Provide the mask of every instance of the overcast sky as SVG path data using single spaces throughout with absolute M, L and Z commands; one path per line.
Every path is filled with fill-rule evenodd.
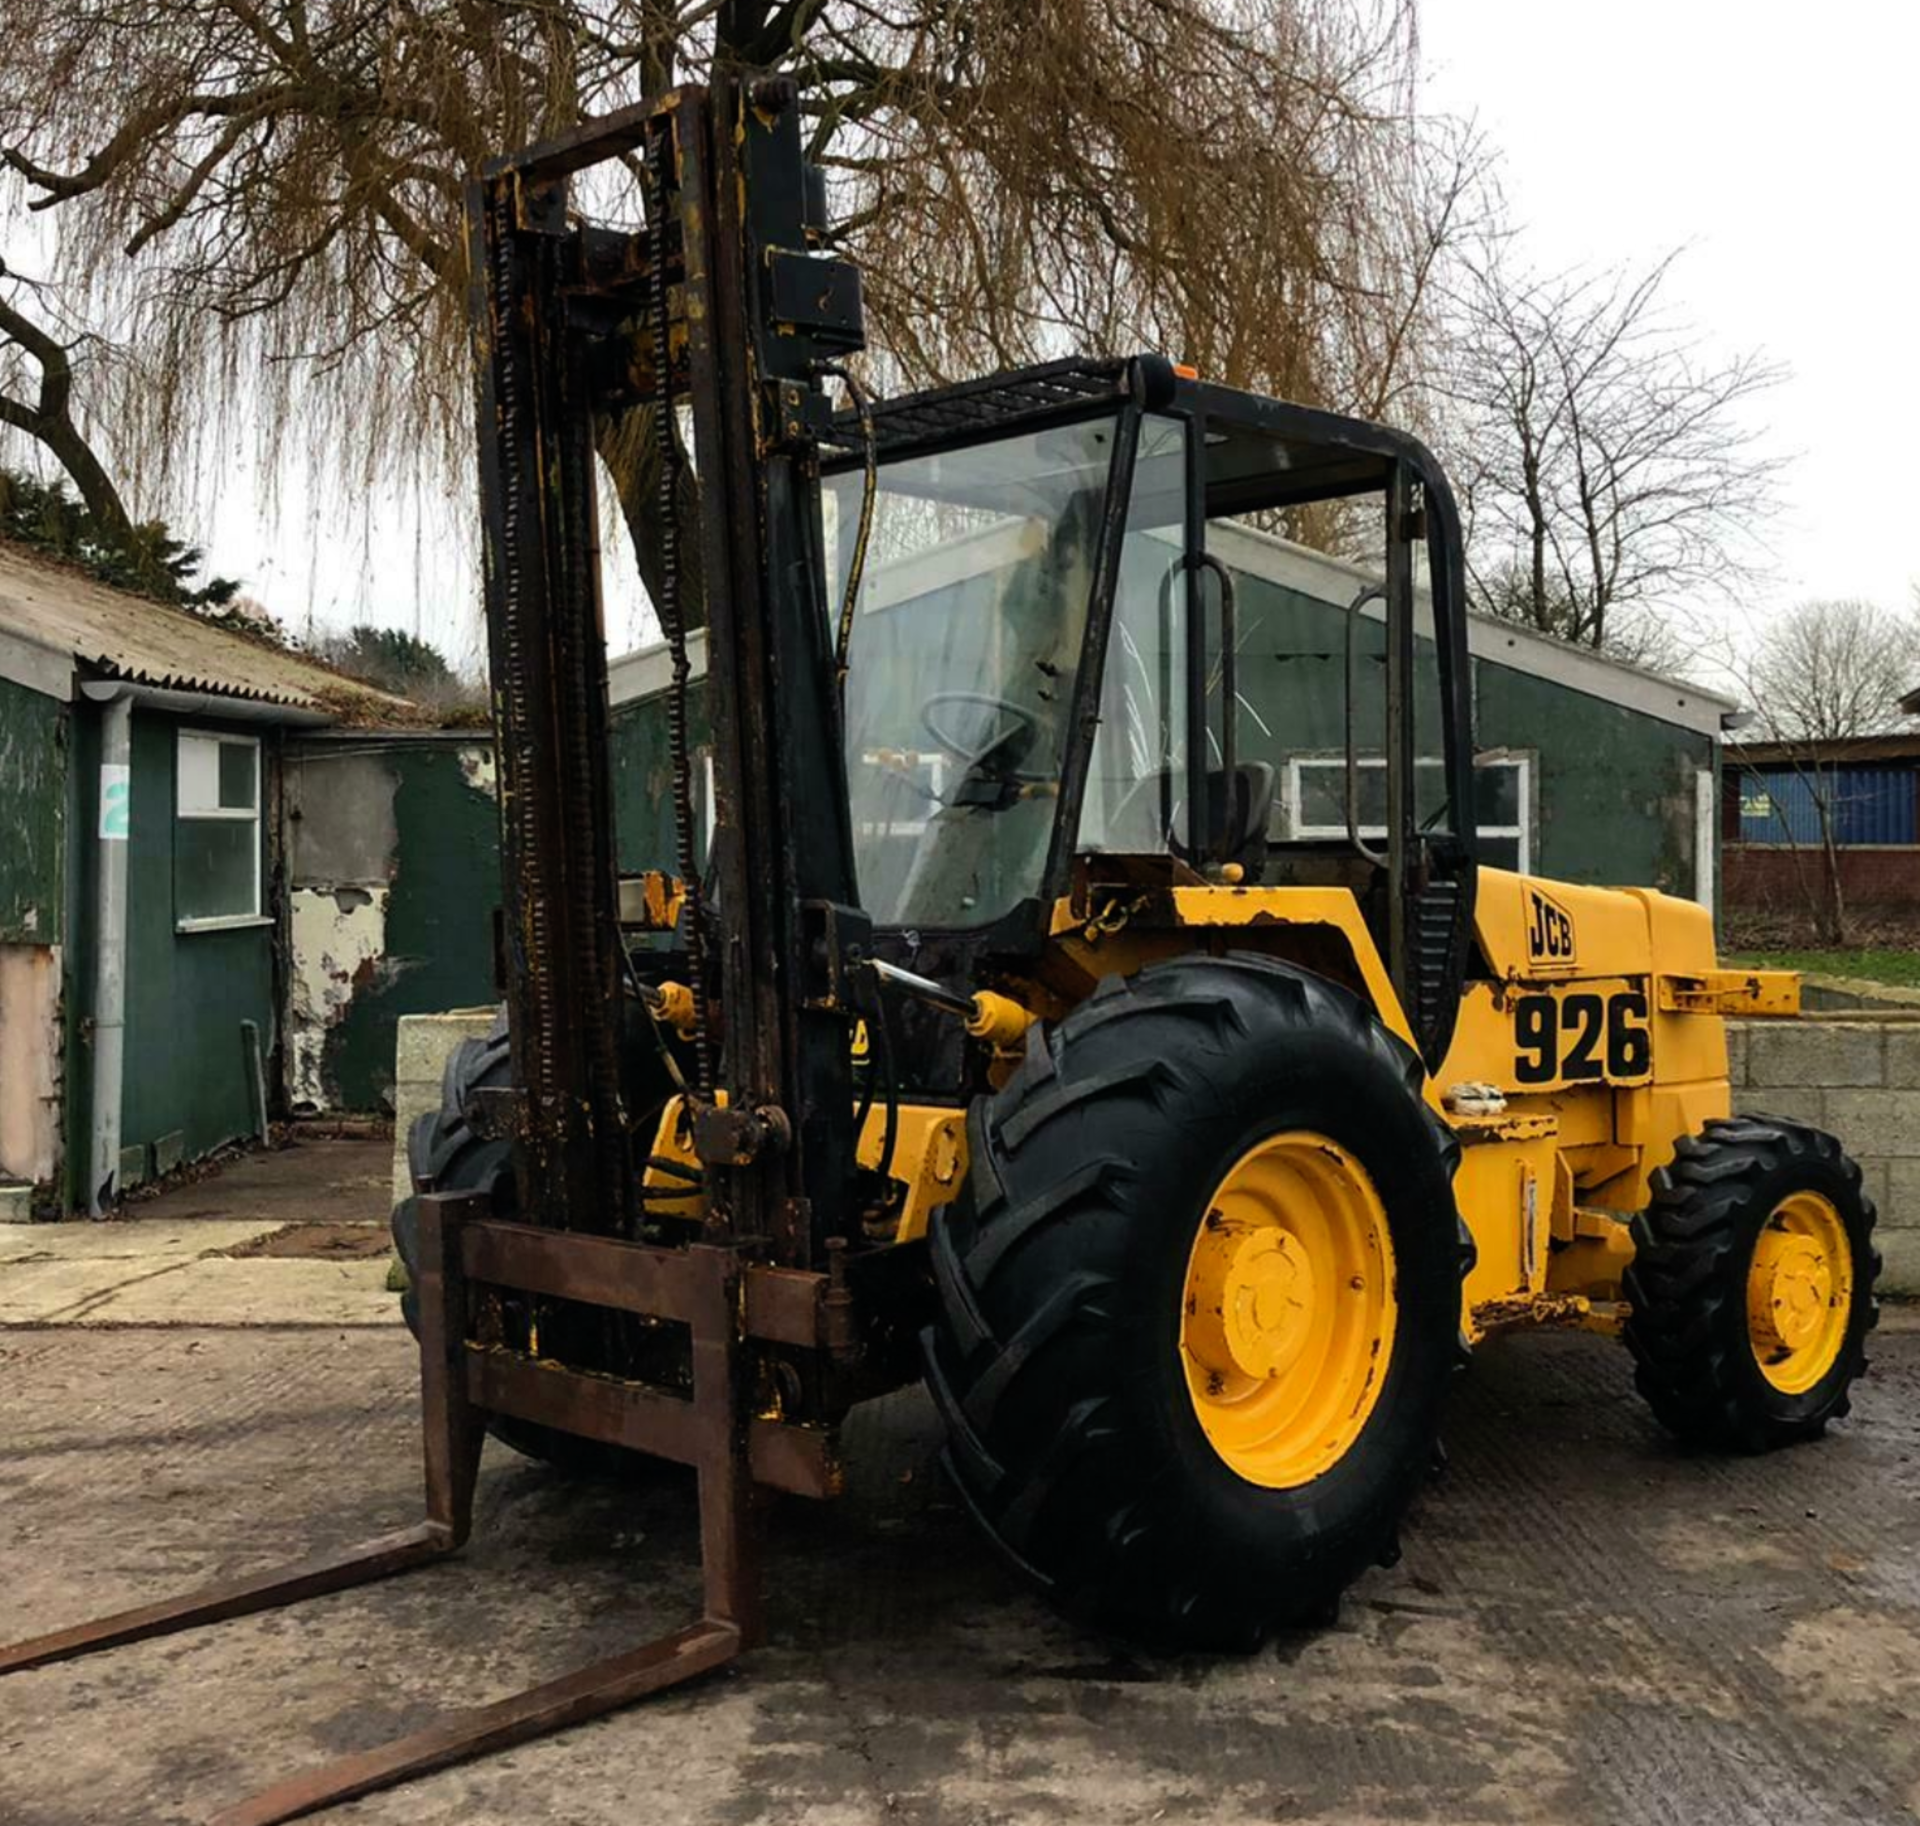
M 1920 415 L 1920 362 L 1913 325 L 1920 308 L 1915 189 L 1920 180 L 1920 6 L 1904 0 L 1830 0 L 1822 8 L 1754 0 L 1614 0 L 1602 9 L 1517 0 L 1422 0 L 1423 93 L 1427 108 L 1476 118 L 1501 154 L 1502 185 L 1536 267 L 1643 263 L 1678 245 L 1689 249 L 1669 281 L 1668 302 L 1714 350 L 1764 349 L 1791 374 L 1758 408 L 1773 447 L 1793 460 L 1783 484 L 1785 513 L 1768 534 L 1775 574 L 1754 592 L 1752 619 L 1806 595 L 1862 595 L 1897 605 L 1920 574 L 1920 528 L 1902 458 Z M 459 532 L 469 501 L 380 496 L 299 509 L 309 491 L 289 476 L 279 525 L 269 523 L 245 482 L 250 452 L 233 452 L 230 483 L 206 525 L 215 560 L 296 627 L 371 619 L 420 631 L 463 659 L 478 656 L 476 599 Z M 623 553 L 612 547 L 610 630 L 617 651 L 642 633 L 642 607 Z
M 1772 447 L 1792 461 L 1782 481 L 1783 517 L 1767 536 L 1776 571 L 1750 606 L 1754 617 L 1806 596 L 1864 596 L 1899 606 L 1920 574 L 1920 522 L 1900 451 L 1920 414 L 1920 205 L 1920 7 L 1911 0 L 1828 0 L 1824 6 L 1764 0 L 1611 0 L 1604 7 L 1555 5 L 1536 0 L 1421 0 L 1424 94 L 1429 109 L 1476 118 L 1501 153 L 1502 184 L 1532 262 L 1546 267 L 1643 263 L 1674 246 L 1689 249 L 1668 281 L 1668 302 L 1696 327 L 1709 350 L 1763 349 L 1791 373 L 1756 409 Z

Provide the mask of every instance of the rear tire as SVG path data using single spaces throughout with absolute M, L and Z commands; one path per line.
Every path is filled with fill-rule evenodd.
M 1368 1566 L 1396 1552 L 1398 1525 L 1433 1461 L 1443 1395 L 1458 1357 L 1462 1277 L 1472 1257 L 1451 1196 L 1455 1141 L 1420 1099 L 1421 1064 L 1352 994 L 1271 959 L 1182 959 L 1109 980 L 1052 1030 L 1032 1029 L 1025 1061 L 1002 1090 L 976 1101 L 969 1120 L 970 1172 L 963 1198 L 932 1216 L 930 1239 L 939 1302 L 925 1342 L 928 1382 L 948 1425 L 947 1465 L 978 1519 L 1001 1548 L 1067 1609 L 1162 1646 L 1251 1649 L 1276 1627 L 1330 1620 L 1343 1589 Z M 1392 1317 L 1370 1385 L 1325 1463 L 1308 1477 L 1223 1446 L 1190 1333 L 1197 1239 L 1229 1227 L 1219 1201 L 1249 1156 L 1302 1139 L 1351 1164 L 1347 1178 L 1371 1185 L 1390 1245 Z M 1306 1309 L 1336 1282 L 1305 1273 Z M 1278 1368 L 1246 1379 L 1262 1399 Z
M 1663 1426 L 1690 1445 L 1756 1453 L 1816 1437 L 1850 1409 L 1850 1384 L 1868 1368 L 1864 1342 L 1879 1316 L 1873 1289 L 1881 1266 L 1872 1238 L 1877 1213 L 1862 1189 L 1861 1170 L 1832 1135 L 1799 1124 L 1762 1116 L 1711 1120 L 1699 1136 L 1682 1139 L 1671 1164 L 1652 1175 L 1650 1206 L 1632 1221 L 1635 1258 L 1623 1281 L 1631 1312 L 1624 1335 L 1636 1361 L 1636 1384 Z

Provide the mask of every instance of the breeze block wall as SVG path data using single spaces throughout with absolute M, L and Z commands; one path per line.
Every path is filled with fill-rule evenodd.
M 1907 1015 L 1839 1018 L 1805 1014 L 1797 1019 L 1733 1021 L 1728 1023 L 1729 1065 L 1735 1110 L 1796 1119 L 1832 1132 L 1861 1164 L 1867 1192 L 1879 1209 L 1877 1240 L 1884 1259 L 1881 1292 L 1920 1296 L 1920 1020 Z

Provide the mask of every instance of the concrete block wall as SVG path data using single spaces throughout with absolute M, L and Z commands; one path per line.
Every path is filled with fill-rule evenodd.
M 403 1015 L 398 1020 L 395 1065 L 395 1149 L 393 1165 L 393 1198 L 396 1205 L 412 1191 L 407 1158 L 407 1137 L 417 1116 L 439 1108 L 446 1059 L 460 1042 L 469 1038 L 485 1039 L 492 1030 L 497 1010 L 487 1007 L 424 1015 Z
M 1862 1166 L 1866 1190 L 1879 1209 L 1878 1241 L 1884 1260 L 1881 1291 L 1920 1296 L 1920 1020 L 1803 1017 L 1795 1020 L 1729 1022 L 1729 1065 L 1734 1106 L 1743 1113 L 1770 1114 L 1804 1121 L 1833 1133 Z

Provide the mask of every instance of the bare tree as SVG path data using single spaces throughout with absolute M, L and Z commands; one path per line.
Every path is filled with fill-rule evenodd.
M 1851 933 L 1841 863 L 1840 831 L 1847 800 L 1845 743 L 1895 730 L 1910 720 L 1900 701 L 1914 675 L 1920 644 L 1920 609 L 1903 615 L 1859 598 L 1803 601 L 1779 617 L 1764 632 L 1742 680 L 1766 741 L 1771 765 L 1788 769 L 1813 813 L 1817 841 L 1805 845 L 1791 804 L 1769 803 L 1769 826 L 1790 853 L 1800 894 L 1826 942 L 1845 946 Z M 1809 846 L 1818 854 L 1819 876 L 1810 878 L 1803 856 Z
M 1167 348 L 1219 378 L 1330 406 L 1398 403 L 1419 367 L 1430 280 L 1473 172 L 1472 151 L 1413 123 L 1413 0 L 500 0 L 0 0 L 0 148 L 39 208 L 58 211 L 62 274 L 88 283 L 97 308 L 128 324 L 161 384 L 131 441 L 148 454 L 177 449 L 188 431 L 237 397 L 374 481 L 399 452 L 426 452 L 461 474 L 469 435 L 460 178 L 487 156 L 726 64 L 788 70 L 799 81 L 814 155 L 830 169 L 847 245 L 861 260 L 884 378 L 919 383 L 1065 349 Z M 643 417 L 600 442 L 647 577 L 661 428 Z
M 1676 255 L 1639 272 L 1537 276 L 1516 270 L 1507 244 L 1495 241 L 1466 263 L 1453 303 L 1453 335 L 1439 389 L 1451 409 L 1442 432 L 1468 520 L 1470 582 L 1478 607 L 1566 640 L 1648 664 L 1684 658 L 1686 612 L 1702 594 L 1725 593 L 1751 574 L 1749 534 L 1771 509 L 1777 462 L 1763 453 L 1744 409 L 1784 374 L 1755 353 L 1712 362 L 1663 314 L 1660 297 Z
M 1920 603 L 1914 613 L 1899 613 L 1861 599 L 1822 599 L 1803 602 L 1783 614 L 1764 630 L 1748 675 L 1758 715 L 1773 740 L 1823 742 L 1887 733 L 1900 727 L 1904 718 L 1899 702 L 1920 664 Z

